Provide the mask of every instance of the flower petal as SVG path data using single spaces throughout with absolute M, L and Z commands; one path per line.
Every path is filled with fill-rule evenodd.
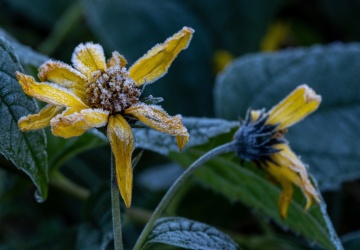
M 115 158 L 117 183 L 122 197 L 125 203 L 126 207 L 130 207 L 132 198 L 132 186 L 133 178 L 131 160 L 132 153 L 134 149 L 134 141 L 132 131 L 130 126 L 124 118 L 120 115 L 112 115 L 109 119 L 107 130 L 107 134 L 111 147 L 113 153 Z
M 59 86 L 55 84 L 47 83 L 37 83 L 33 77 L 23 74 L 19 72 L 16 72 L 16 76 L 23 89 L 26 94 L 36 98 L 47 103 L 59 106 L 78 107 L 87 108 L 87 105 L 78 97 L 74 93 L 67 89 Z
M 298 122 L 304 118 L 317 109 L 321 101 L 321 96 L 317 95 L 313 90 L 306 85 L 301 85 L 292 92 L 283 100 L 269 111 L 269 117 L 267 123 L 270 124 L 279 124 L 278 130 L 284 129 Z
M 105 58 L 103 49 L 101 45 L 89 42 L 85 44 L 79 44 L 75 49 L 72 56 L 72 60 L 73 66 L 89 79 L 93 78 L 92 77 L 92 73 L 100 70 L 104 71 L 106 69 Z
M 41 81 L 50 81 L 67 88 L 69 88 L 78 96 L 85 100 L 86 93 L 85 92 L 85 85 L 86 77 L 78 71 L 73 68 L 69 65 L 59 61 L 55 61 L 49 60 L 40 66 L 38 76 Z
M 280 179 L 285 179 L 296 185 L 300 187 L 305 197 L 307 202 L 305 206 L 306 211 L 311 205 L 313 198 L 320 204 L 320 199 L 318 194 L 316 190 L 310 181 L 306 168 L 300 160 L 293 152 L 287 144 L 279 144 L 274 147 L 281 149 L 278 153 L 276 153 L 271 156 L 272 160 L 278 164 L 278 166 L 270 162 L 267 165 L 266 170 L 273 176 L 283 185 L 284 181 Z
M 147 125 L 152 128 L 157 130 L 161 132 L 167 133 L 174 136 L 178 136 L 177 141 L 178 145 L 180 149 L 187 143 L 189 136 L 188 132 L 186 128 L 181 122 L 182 116 L 178 115 L 172 117 L 167 114 L 161 107 L 153 105 L 137 104 L 125 110 L 125 114 L 129 114 L 134 116 Z
M 62 112 L 64 108 L 60 106 L 48 105 L 47 105 L 37 114 L 29 115 L 25 117 L 20 118 L 18 122 L 19 130 L 24 131 L 40 129 L 44 128 L 50 125 L 50 120 L 55 116 Z
M 180 52 L 181 50 L 186 49 L 192 37 L 194 30 L 185 26 L 183 29 L 169 38 L 162 44 L 157 45 L 149 51 L 142 57 L 135 62 L 129 70 L 129 74 L 136 83 L 138 87 L 139 86 L 145 83 L 149 83 L 153 82 L 165 74 L 173 61 Z
M 125 67 L 127 64 L 127 62 L 125 58 L 120 54 L 116 51 L 115 50 L 112 54 L 112 57 L 108 59 L 106 64 L 107 66 L 107 68 L 113 67 L 119 65 L 121 67 Z
M 74 108 L 70 108 L 65 110 L 62 114 L 58 115 L 51 120 L 50 125 L 51 123 L 52 132 L 55 136 L 59 136 L 65 138 L 70 138 L 75 136 L 79 136 L 89 129 L 96 127 L 102 127 L 106 125 L 108 121 L 109 113 L 101 109 L 90 109 L 92 108 L 84 109 Z

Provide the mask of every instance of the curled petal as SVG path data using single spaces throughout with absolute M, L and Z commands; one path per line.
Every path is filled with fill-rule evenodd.
M 279 124 L 278 128 L 279 130 L 284 129 L 298 122 L 304 118 L 317 109 L 321 101 L 321 96 L 317 95 L 313 90 L 306 85 L 301 85 L 292 92 L 283 100 L 269 111 L 269 117 L 267 121 L 268 124 Z
M 44 128 L 50 125 L 50 120 L 57 115 L 61 113 L 64 108 L 60 106 L 48 105 L 47 105 L 37 114 L 29 115 L 25 117 L 20 118 L 18 122 L 19 130 L 24 131 L 40 129 Z
M 189 140 L 189 136 L 176 136 L 176 140 L 179 150 L 181 151 L 186 144 Z
M 125 58 L 120 54 L 116 51 L 115 50 L 112 54 L 112 57 L 108 59 L 106 64 L 108 68 L 116 66 L 125 67 L 127 64 L 127 62 Z
M 59 106 L 78 107 L 87 108 L 87 106 L 81 99 L 68 89 L 59 86 L 55 84 L 47 83 L 39 83 L 35 82 L 34 78 L 30 76 L 23 74 L 19 72 L 16 72 L 16 76 L 22 88 L 26 94 L 36 98 L 47 103 Z
M 129 74 L 138 86 L 140 86 L 145 83 L 151 83 L 165 74 L 173 61 L 180 52 L 182 50 L 187 48 L 190 41 L 194 32 L 194 30 L 185 26 L 183 29 L 169 38 L 162 44 L 157 45 L 149 51 L 142 57 L 135 62 L 129 70 Z
M 122 197 L 125 203 L 126 207 L 130 207 L 132 198 L 132 186 L 133 178 L 131 160 L 132 153 L 134 149 L 134 141 L 132 131 L 130 125 L 126 121 L 121 115 L 113 115 L 109 117 L 109 122 L 107 128 L 107 133 L 111 148 L 115 158 L 116 170 L 116 177 L 118 186 Z
M 92 73 L 99 70 L 104 71 L 106 68 L 104 51 L 101 45 L 89 42 L 85 44 L 81 44 L 76 47 L 72 56 L 72 60 L 73 66 L 83 74 L 89 79 L 93 78 L 92 77 Z
M 186 128 L 181 122 L 182 116 L 178 115 L 172 117 L 167 114 L 161 107 L 153 105 L 137 104 L 125 110 L 125 114 L 129 114 L 134 116 L 142 122 L 152 128 L 157 130 L 161 132 L 167 133 L 174 136 L 178 136 L 177 142 L 180 149 L 187 143 L 189 136 L 188 132 Z
M 62 114 L 58 115 L 51 120 L 50 124 L 52 129 L 52 133 L 56 136 L 59 136 L 65 138 L 69 138 L 83 134 L 87 130 L 96 127 L 102 127 L 106 125 L 108 120 L 109 114 L 108 112 L 101 109 L 88 109 L 70 108 L 65 110 Z
M 78 71 L 73 68 L 69 65 L 59 61 L 53 61 L 51 60 L 46 62 L 40 66 L 38 76 L 41 81 L 50 81 L 64 87 L 69 88 L 78 96 L 85 100 L 86 93 L 85 92 L 85 85 L 86 77 Z

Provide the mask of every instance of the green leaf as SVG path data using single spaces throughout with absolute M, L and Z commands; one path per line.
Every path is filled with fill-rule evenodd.
M 53 136 L 49 129 L 46 130 L 47 134 L 48 142 L 47 149 L 50 169 L 53 170 L 61 166 L 65 162 L 71 158 L 78 154 L 97 147 L 100 147 L 108 143 L 107 138 L 102 134 L 96 130 L 91 130 L 80 136 L 66 139 L 59 137 Z
M 213 159 L 200 168 L 195 174 L 202 182 L 206 186 L 223 195 L 233 202 L 240 201 L 251 208 L 264 214 L 275 221 L 286 230 L 290 230 L 297 234 L 304 236 L 309 242 L 318 244 L 326 249 L 343 249 L 326 212 L 326 207 L 324 203 L 320 205 L 315 204 L 309 209 L 307 213 L 304 212 L 305 200 L 299 189 L 296 189 L 293 199 L 289 207 L 288 215 L 285 220 L 280 217 L 278 209 L 278 201 L 281 187 L 275 185 L 266 178 L 265 174 L 253 165 L 247 166 L 241 166 L 240 160 L 232 153 Z M 211 143 L 194 148 L 190 148 L 184 153 L 171 152 L 169 157 L 187 167 L 216 144 L 220 144 L 232 137 L 232 132 L 213 139 Z
M 16 54 L 19 58 L 20 61 L 22 65 L 29 65 L 33 66 L 38 67 L 42 64 L 47 60 L 49 59 L 48 57 L 37 52 L 36 52 L 29 47 L 21 44 L 17 40 L 0 28 L 0 37 L 2 36 L 6 38 L 7 40 L 11 42 L 11 43 L 14 48 Z
M 239 122 L 233 122 L 220 119 L 207 118 L 183 117 L 183 123 L 188 130 L 190 135 L 190 139 L 185 148 L 185 149 L 190 147 L 207 143 L 211 137 L 214 137 L 220 134 L 228 132 L 232 129 L 239 126 Z M 172 151 L 178 151 L 178 147 L 173 136 L 159 132 L 153 129 L 147 128 L 141 128 L 137 129 L 134 129 L 134 135 L 136 139 L 136 147 L 138 147 L 156 152 L 160 154 L 166 155 Z
M 108 52 L 117 51 L 125 56 L 129 63 L 129 67 L 139 58 L 154 46 L 165 41 L 169 37 L 180 30 L 184 26 L 189 26 L 195 29 L 195 33 L 189 47 L 180 53 L 171 66 L 167 74 L 156 82 L 146 87 L 145 93 L 164 98 L 163 107 L 171 114 L 176 114 L 206 116 L 212 115 L 212 84 L 214 79 L 210 72 L 212 72 L 212 59 L 215 41 L 203 23 L 186 8 L 181 1 L 172 1 L 154 0 L 150 1 L 134 0 L 130 1 L 124 0 L 106 0 L 100 1 L 84 0 L 85 14 L 90 27 Z
M 213 227 L 206 224 L 180 217 L 166 217 L 157 220 L 149 236 L 145 247 L 150 244 L 157 243 L 163 243 L 188 249 L 207 250 L 229 249 L 227 250 L 237 249 L 237 245 L 230 237 Z
M 241 57 L 232 63 L 217 79 L 215 91 L 215 107 L 217 116 L 228 119 L 234 119 L 240 116 L 244 117 L 248 108 L 257 109 L 264 108 L 269 109 L 276 104 L 292 91 L 298 85 L 306 83 L 322 96 L 323 100 L 318 110 L 295 126 L 289 129 L 287 136 L 291 146 L 297 154 L 301 155 L 303 161 L 310 165 L 310 172 L 317 178 L 321 190 L 337 189 L 343 182 L 359 178 L 360 174 L 359 164 L 360 160 L 360 140 L 358 140 L 358 125 L 360 121 L 360 86 L 359 82 L 360 76 L 360 60 L 360 47 L 359 43 L 343 44 L 338 43 L 327 46 L 316 46 L 309 48 L 290 49 L 275 53 L 267 54 L 259 53 Z
M 47 155 L 45 150 L 46 142 L 45 132 L 41 130 L 23 133 L 18 129 L 17 121 L 22 117 L 32 113 L 36 113 L 38 109 L 35 102 L 23 92 L 15 76 L 15 71 L 21 71 L 21 67 L 11 45 L 7 41 L 0 37 L 0 115 L 1 119 L 0 126 L 0 153 L 13 162 L 15 166 L 25 172 L 31 179 L 37 188 L 39 196 L 37 197 L 39 201 L 46 199 L 48 190 L 48 174 Z

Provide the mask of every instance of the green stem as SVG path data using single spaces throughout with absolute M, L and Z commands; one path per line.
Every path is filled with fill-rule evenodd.
M 73 29 L 77 23 L 81 20 L 82 16 L 82 6 L 80 1 L 75 1 L 73 5 L 70 6 L 57 22 L 55 26 L 49 36 L 38 46 L 37 50 L 42 53 L 49 55 L 53 52 L 68 35 Z
M 85 201 L 90 195 L 90 191 L 78 185 L 63 175 L 59 172 L 55 170 L 51 173 L 50 178 L 50 185 L 51 185 L 82 201 Z
M 117 250 L 123 250 L 122 235 L 121 221 L 120 200 L 119 192 L 118 188 L 116 184 L 115 169 L 115 159 L 113 155 L 113 153 L 111 153 L 111 184 L 110 182 L 111 190 L 112 214 L 113 229 L 114 239 L 114 249 Z
M 148 236 L 151 231 L 155 221 L 159 218 L 162 212 L 173 197 L 174 195 L 182 186 L 193 174 L 196 170 L 206 162 L 218 155 L 224 153 L 228 152 L 233 151 L 233 142 L 228 143 L 215 148 L 203 155 L 190 165 L 178 178 L 168 190 L 154 211 L 152 215 L 147 223 L 144 228 L 135 245 L 133 249 L 136 250 L 140 250 L 146 240 Z

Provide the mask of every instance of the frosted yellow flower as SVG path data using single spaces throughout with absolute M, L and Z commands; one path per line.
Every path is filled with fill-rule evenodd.
M 244 123 L 236 133 L 234 137 L 236 153 L 241 159 L 255 162 L 271 175 L 283 188 L 279 198 L 279 212 L 282 217 L 286 218 L 289 205 L 291 201 L 293 192 L 293 184 L 301 188 L 306 200 L 305 211 L 311 206 L 313 199 L 320 203 L 319 195 L 309 179 L 306 167 L 294 153 L 283 136 L 287 132 L 287 128 L 298 122 L 317 109 L 321 101 L 321 96 L 317 95 L 313 90 L 306 85 L 302 85 L 298 87 L 277 105 L 267 112 L 263 110 L 255 111 L 251 111 Z
M 139 120 L 150 127 L 165 133 L 175 136 L 180 150 L 184 147 L 188 140 L 189 136 L 187 129 L 183 126 L 180 115 L 170 116 L 159 106 L 145 104 L 139 100 L 143 85 L 151 83 L 166 73 L 169 67 L 181 50 L 186 49 L 194 32 L 191 28 L 185 27 L 161 44 L 155 46 L 136 62 L 127 71 L 125 58 L 116 51 L 112 53 L 112 57 L 106 61 L 103 49 L 99 44 L 88 43 L 77 46 L 72 57 L 73 66 L 57 61 L 48 61 L 40 66 L 38 76 L 42 82 L 36 82 L 33 77 L 16 72 L 18 80 L 26 94 L 48 103 L 39 113 L 21 118 L 18 123 L 19 127 L 22 131 L 40 129 L 50 125 L 53 135 L 68 138 L 81 135 L 88 129 L 107 126 L 107 135 L 115 158 L 117 183 L 122 197 L 127 207 L 131 206 L 132 192 L 132 174 L 131 157 L 134 147 L 134 139 L 129 121 Z

